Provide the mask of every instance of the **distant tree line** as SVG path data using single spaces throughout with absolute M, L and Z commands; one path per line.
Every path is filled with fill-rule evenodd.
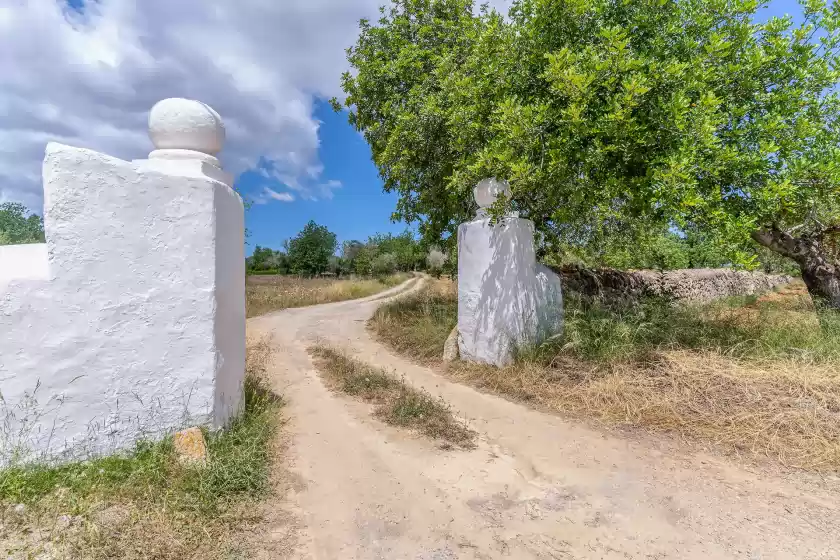
M 12 202 L 0 203 L 0 245 L 26 244 L 33 243 L 43 243 L 45 239 L 43 217 L 29 212 L 23 204 Z
M 456 248 L 427 245 L 410 231 L 397 235 L 380 233 L 369 237 L 366 241 L 350 240 L 338 245 L 337 236 L 326 227 L 311 221 L 295 237 L 283 243 L 283 251 L 258 245 L 246 262 L 248 274 L 290 274 L 307 276 L 334 275 L 384 276 L 397 272 L 424 270 L 435 276 L 445 273 L 455 275 L 457 269 Z M 537 242 L 540 261 L 559 267 L 570 264 L 587 267 L 607 267 L 625 270 L 664 270 L 739 267 L 731 262 L 728 251 L 699 230 L 615 230 L 608 224 L 601 224 L 598 232 L 587 231 L 576 243 L 549 243 L 544 239 Z M 783 273 L 796 275 L 798 271 L 794 265 L 771 251 L 765 251 L 758 255 L 761 270 L 770 273 Z
M 399 234 L 375 234 L 364 241 L 354 240 L 346 241 L 339 247 L 336 234 L 311 220 L 297 235 L 283 244 L 283 251 L 257 246 L 246 262 L 249 273 L 291 274 L 313 276 L 325 274 L 379 276 L 401 271 L 424 270 L 436 275 L 456 272 L 455 246 L 442 249 L 434 245 L 427 245 L 410 231 Z M 715 268 L 735 266 L 730 260 L 731 250 L 697 228 L 659 230 L 642 228 L 635 230 L 605 221 L 579 234 L 570 227 L 563 239 L 572 240 L 566 243 L 552 243 L 544 238 L 538 244 L 541 260 L 554 265 L 573 264 L 590 267 L 608 267 L 626 270 L 631 269 L 671 270 L 693 268 Z M 45 241 L 43 217 L 28 211 L 21 203 L 7 202 L 0 204 L 0 245 L 41 243 Z M 760 269 L 770 273 L 799 274 L 796 265 L 775 252 L 758 248 L 756 259 Z
M 313 276 L 328 274 L 338 276 L 354 274 L 365 276 L 383 276 L 399 272 L 419 270 L 429 270 L 432 274 L 441 275 L 449 261 L 448 257 L 436 247 L 425 247 L 409 230 L 399 235 L 387 234 L 375 234 L 365 241 L 355 240 L 344 241 L 339 254 L 336 234 L 311 220 L 298 235 L 284 243 L 284 250 L 276 250 L 260 246 L 256 247 L 251 257 L 246 260 L 247 269 L 250 274 L 291 274 Z

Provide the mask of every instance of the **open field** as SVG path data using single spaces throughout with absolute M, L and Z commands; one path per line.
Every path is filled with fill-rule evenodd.
M 300 307 L 367 297 L 397 285 L 411 277 L 409 273 L 399 273 L 381 279 L 361 278 L 340 279 L 332 278 L 303 278 L 295 276 L 273 275 L 253 275 L 247 277 L 246 288 L 246 308 L 248 317 L 253 317 L 288 308 Z
M 237 552 L 240 527 L 258 522 L 253 505 L 269 493 L 273 439 L 278 429 L 281 400 L 269 391 L 264 377 L 271 350 L 266 340 L 249 343 L 247 358 L 245 411 L 226 431 L 206 435 L 209 463 L 203 468 L 181 467 L 174 454 L 171 438 L 159 443 L 140 444 L 133 453 L 56 467 L 38 466 L 16 468 L 0 471 L 0 557 L 14 559 L 47 558 L 52 560 L 87 559 L 227 559 Z
M 759 298 L 738 298 L 700 307 L 669 307 L 656 300 L 617 310 L 566 294 L 566 331 L 560 340 L 522 352 L 516 364 L 500 369 L 456 362 L 445 369 L 448 376 L 473 386 L 575 418 L 589 419 L 610 427 L 632 427 L 673 434 L 686 441 L 714 446 L 721 451 L 756 458 L 770 458 L 788 466 L 823 472 L 840 472 L 840 323 L 828 318 L 821 327 L 803 285 L 795 284 Z M 439 364 L 443 344 L 456 320 L 457 305 L 453 283 L 440 280 L 422 292 L 381 307 L 369 324 L 382 340 L 400 352 L 431 365 Z

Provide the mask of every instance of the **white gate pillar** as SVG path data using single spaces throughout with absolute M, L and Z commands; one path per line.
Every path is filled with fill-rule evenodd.
M 494 203 L 499 194 L 507 193 L 509 188 L 506 182 L 490 179 L 480 182 L 473 192 L 480 208 L 475 220 L 460 225 L 458 231 L 458 327 L 460 355 L 461 359 L 503 366 L 512 361 L 518 349 L 538 344 L 562 330 L 563 315 L 561 281 L 555 273 L 537 262 L 534 245 L 534 224 L 513 214 L 503 217 L 496 224 L 488 215 L 488 210 Z
M 97 152 L 49 143 L 43 166 L 46 244 L 23 247 L 25 256 L 0 253 L 0 391 L 3 398 L 0 402 L 0 464 L 15 461 L 76 459 L 130 448 L 140 439 L 160 437 L 189 425 L 224 426 L 241 407 L 245 357 L 244 214 L 242 201 L 216 157 L 226 136 L 219 114 L 200 102 L 170 98 L 154 106 L 149 117 L 150 135 L 156 148 L 147 160 L 127 162 Z

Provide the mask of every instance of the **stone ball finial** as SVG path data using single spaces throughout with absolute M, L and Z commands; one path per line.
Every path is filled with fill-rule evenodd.
M 494 177 L 480 181 L 473 191 L 474 197 L 481 210 L 486 210 L 493 206 L 499 196 L 503 194 L 506 196 L 510 196 L 510 187 L 508 182 L 503 180 L 501 182 Z
M 225 128 L 221 118 L 217 112 L 207 105 L 198 101 L 180 98 L 169 98 L 156 103 L 149 114 L 149 134 L 156 150 L 190 150 L 214 156 L 220 152 L 225 140 Z

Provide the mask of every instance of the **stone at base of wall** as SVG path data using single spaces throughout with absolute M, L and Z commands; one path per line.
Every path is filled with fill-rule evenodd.
M 443 354 L 443 363 L 452 363 L 460 358 L 458 337 L 459 335 L 457 324 L 451 332 L 444 345 Z
M 755 295 L 763 293 L 793 281 L 792 277 L 785 275 L 771 275 L 759 272 L 738 271 L 729 269 L 694 269 L 667 271 L 663 272 L 646 270 L 642 271 L 624 271 L 606 268 L 600 269 L 589 269 L 580 267 L 568 266 L 561 269 L 555 269 L 562 276 L 565 287 L 587 296 L 611 300 L 632 300 L 647 296 L 664 297 L 687 303 L 704 303 L 725 297 Z
M 183 465 L 193 467 L 198 467 L 205 466 L 207 462 L 207 452 L 206 443 L 201 428 L 194 427 L 175 433 L 173 437 L 173 445 L 178 462 Z

